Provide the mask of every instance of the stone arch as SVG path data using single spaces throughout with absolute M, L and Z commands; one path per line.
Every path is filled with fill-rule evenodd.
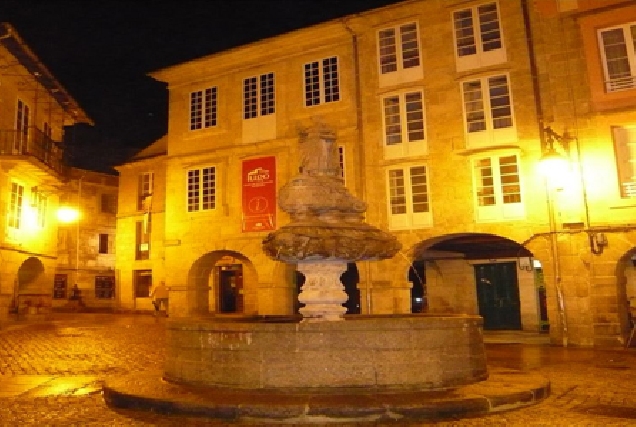
M 539 331 L 543 324 L 547 322 L 548 311 L 541 306 L 545 306 L 546 294 L 537 291 L 537 281 L 541 276 L 535 271 L 534 254 L 523 243 L 508 237 L 492 233 L 473 233 L 463 232 L 436 236 L 414 243 L 408 252 L 411 259 L 411 269 L 416 261 L 423 262 L 425 294 L 429 313 L 454 313 L 481 314 L 487 324 L 492 328 L 519 329 Z M 411 298 L 414 299 L 416 284 L 412 273 L 408 279 L 412 283 Z M 544 313 L 544 318 L 536 313 Z
M 46 281 L 45 274 L 45 269 L 41 260 L 35 257 L 29 257 L 19 266 L 17 273 L 17 287 L 19 293 L 48 293 L 48 289 L 49 287 Z
M 230 250 L 215 250 L 202 255 L 193 263 L 188 272 L 188 292 L 186 300 L 187 312 L 191 314 L 202 314 L 219 311 L 220 303 L 219 298 L 221 294 L 219 273 L 223 267 L 237 266 L 237 278 L 240 274 L 240 283 L 235 284 L 236 288 L 237 312 L 244 313 L 256 313 L 258 304 L 258 274 L 251 260 L 241 253 Z
M 615 271 L 616 284 L 616 304 L 620 333 L 624 343 L 629 335 L 631 327 L 631 322 L 636 321 L 636 317 L 632 316 L 636 311 L 636 232 L 633 231 L 625 234 L 623 238 L 616 240 L 612 239 L 611 248 L 608 252 L 610 255 L 614 252 L 617 256 Z

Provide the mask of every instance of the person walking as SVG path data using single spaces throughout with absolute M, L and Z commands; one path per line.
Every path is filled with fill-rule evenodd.
M 165 286 L 165 282 L 161 281 L 158 285 L 153 288 L 150 294 L 150 297 L 153 298 L 152 303 L 155 309 L 155 317 L 159 312 L 163 304 L 165 311 L 167 317 L 168 314 L 168 305 L 169 295 L 167 287 Z

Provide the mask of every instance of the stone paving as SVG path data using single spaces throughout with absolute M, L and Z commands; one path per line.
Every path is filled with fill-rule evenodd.
M 162 366 L 165 319 L 142 315 L 101 315 L 81 314 L 63 317 L 56 315 L 55 321 L 27 324 L 12 324 L 0 330 L 0 426 L 210 426 L 233 425 L 222 421 L 191 417 L 172 416 L 148 412 L 113 409 L 106 405 L 99 390 L 102 380 L 133 374 L 155 371 Z M 552 395 L 537 405 L 477 418 L 443 420 L 436 423 L 416 422 L 407 425 L 470 426 L 636 426 L 636 395 L 633 390 L 636 380 L 636 349 L 599 350 L 555 347 L 532 344 L 498 344 L 486 345 L 489 366 L 519 369 L 540 374 L 551 379 Z M 341 423 L 328 426 L 406 425 L 399 423 Z M 269 425 L 261 422 L 256 425 Z

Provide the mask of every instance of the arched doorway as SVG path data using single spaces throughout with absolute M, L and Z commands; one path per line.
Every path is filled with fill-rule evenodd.
M 17 273 L 17 283 L 18 293 L 48 293 L 49 284 L 46 281 L 44 274 L 44 265 L 38 258 L 32 257 L 28 257 L 20 266 Z
M 213 251 L 202 256 L 194 262 L 188 274 L 188 283 L 191 290 L 188 294 L 188 303 L 189 313 L 200 314 L 211 312 L 228 314 L 234 313 L 257 312 L 257 289 L 258 277 L 252 262 L 242 254 L 232 251 Z
M 423 313 L 427 312 L 426 280 L 425 263 L 423 260 L 414 260 L 409 268 L 408 279 L 412 284 L 411 291 L 411 313 Z
M 423 273 L 428 311 L 434 313 L 452 312 L 457 313 L 480 314 L 484 320 L 484 329 L 501 330 L 526 330 L 539 332 L 546 330 L 545 289 L 543 285 L 540 264 L 535 261 L 532 253 L 523 246 L 512 240 L 498 235 L 483 233 L 460 233 L 441 236 L 422 242 L 414 248 L 414 267 L 417 262 L 424 264 Z M 409 280 L 413 283 L 412 300 L 418 297 L 417 278 L 415 274 L 409 274 Z M 414 312 L 419 308 L 413 303 L 411 308 Z
M 621 326 L 623 336 L 627 337 L 633 324 L 636 320 L 636 247 L 625 254 L 618 260 L 616 268 L 617 285 L 617 294 L 618 320 Z M 631 345 L 636 341 L 633 338 Z

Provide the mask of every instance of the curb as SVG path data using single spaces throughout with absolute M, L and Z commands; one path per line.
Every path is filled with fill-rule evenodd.
M 506 369 L 491 369 L 488 379 L 479 383 L 448 390 L 434 391 L 401 390 L 397 391 L 370 391 L 366 389 L 336 389 L 326 392 L 312 392 L 305 390 L 242 390 L 189 386 L 165 382 L 161 378 L 162 372 L 154 372 L 132 375 L 106 381 L 102 389 L 105 402 L 112 407 L 151 411 L 160 413 L 198 416 L 228 421 L 267 421 L 271 423 L 308 422 L 347 422 L 435 420 L 485 415 L 490 413 L 510 410 L 535 404 L 549 396 L 550 384 L 547 379 L 536 374 Z

